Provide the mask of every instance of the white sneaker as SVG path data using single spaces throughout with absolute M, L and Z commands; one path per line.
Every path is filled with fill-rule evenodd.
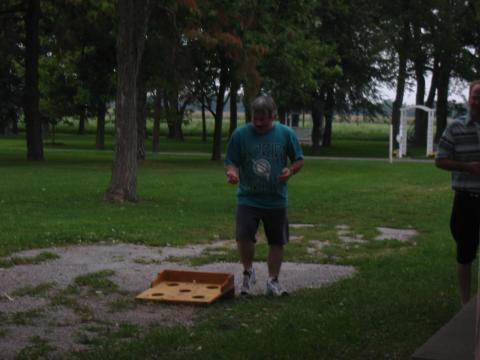
M 254 268 L 253 267 L 250 271 L 246 270 L 243 273 L 243 278 L 240 293 L 242 295 L 251 295 L 254 286 L 256 282 L 256 276 Z
M 284 296 L 289 295 L 289 294 L 283 286 L 279 283 L 278 279 L 269 279 L 267 280 L 266 289 L 266 293 L 267 295 L 276 296 Z

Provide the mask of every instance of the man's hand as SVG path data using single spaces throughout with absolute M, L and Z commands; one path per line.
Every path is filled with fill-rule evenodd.
M 476 161 L 469 162 L 465 162 L 445 158 L 441 159 L 437 159 L 434 164 L 439 168 L 449 171 L 456 171 L 465 172 L 474 175 L 480 175 L 480 162 Z
M 237 172 L 237 170 L 233 167 L 228 167 L 225 172 L 226 176 L 227 176 L 227 180 L 230 184 L 234 184 L 238 183 L 239 179 Z
M 293 175 L 293 171 L 288 167 L 284 167 L 286 168 L 283 168 L 281 174 L 279 176 L 279 180 L 283 182 L 289 181 L 287 180 Z
M 288 167 L 283 168 L 279 177 L 278 176 L 279 181 L 285 182 L 302 168 L 304 164 L 304 160 L 303 159 L 300 159 L 296 160 Z
M 465 164 L 465 167 L 468 173 L 475 175 L 480 175 L 480 162 L 476 161 L 474 162 L 469 162 Z

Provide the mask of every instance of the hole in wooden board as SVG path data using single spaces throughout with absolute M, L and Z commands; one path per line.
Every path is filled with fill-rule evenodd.
M 191 298 L 198 299 L 202 299 L 206 297 L 202 295 L 196 295 Z
M 179 291 L 183 293 L 190 292 L 192 291 L 189 289 L 180 289 Z
M 175 286 L 178 286 L 180 284 L 176 283 L 167 283 L 167 286 L 173 286 L 171 287 Z

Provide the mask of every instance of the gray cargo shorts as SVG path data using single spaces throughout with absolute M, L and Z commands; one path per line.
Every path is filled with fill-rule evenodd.
M 269 245 L 285 245 L 289 240 L 289 227 L 286 208 L 274 209 L 267 209 L 238 204 L 236 212 L 236 241 L 249 241 L 256 242 L 256 234 L 261 220 L 262 222 Z

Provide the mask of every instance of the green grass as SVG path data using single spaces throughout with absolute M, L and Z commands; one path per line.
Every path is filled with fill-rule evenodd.
M 109 311 L 109 312 L 114 313 L 115 313 L 128 310 L 135 309 L 137 304 L 133 298 L 134 297 L 130 298 L 123 298 L 114 300 L 108 303 Z
M 15 256 L 8 258 L 4 259 L 0 259 L 0 268 L 7 268 L 12 267 L 16 265 L 37 264 L 48 261 L 58 259 L 59 255 L 48 251 L 44 251 L 35 256 L 29 257 L 21 257 Z
M 246 301 L 224 301 L 209 307 L 205 315 L 193 327 L 154 328 L 130 341 L 112 331 L 93 343 L 94 351 L 67 355 L 81 359 L 141 359 L 145 358 L 192 359 L 299 358 L 316 359 L 405 359 L 460 309 L 454 270 L 454 246 L 448 227 L 452 195 L 449 184 L 449 174 L 438 170 L 430 163 L 393 163 L 371 161 L 307 160 L 304 169 L 290 181 L 289 222 L 322 225 L 312 229 L 292 229 L 292 235 L 303 235 L 304 239 L 286 246 L 285 260 L 354 265 L 358 271 L 354 277 L 319 289 L 304 289 L 287 298 L 273 299 L 260 296 Z M 225 182 L 221 163 L 209 161 L 208 156 L 148 154 L 148 160 L 140 164 L 138 175 L 139 202 L 117 205 L 104 202 L 103 195 L 110 180 L 112 153 L 70 149 L 64 151 L 46 148 L 46 162 L 27 163 L 21 138 L 0 139 L 0 255 L 6 256 L 20 250 L 89 242 L 120 241 L 160 246 L 205 243 L 215 238 L 232 239 L 236 189 Z M 396 241 L 369 242 L 357 248 L 341 246 L 336 237 L 335 225 L 347 224 L 353 232 L 371 240 L 376 234 L 375 227 L 382 226 L 417 229 L 419 234 L 412 243 L 402 244 Z M 388 146 L 388 139 L 349 136 L 347 132 L 333 141 L 345 155 L 373 154 Z M 73 301 L 78 287 L 97 288 L 110 274 L 97 275 L 72 285 L 71 289 L 57 294 L 51 303 L 66 304 L 87 316 L 89 312 Z M 306 253 L 308 240 L 332 240 L 326 258 Z M 193 261 L 200 263 L 221 260 L 237 261 L 235 251 L 228 251 L 222 255 L 207 252 Z M 257 259 L 265 260 L 266 247 L 262 238 L 258 246 Z M 125 338 L 131 337 L 141 330 L 125 328 Z M 120 302 L 111 305 L 113 309 L 127 305 Z
M 31 310 L 24 311 L 20 311 L 13 313 L 11 313 L 7 318 L 6 323 L 8 323 L 18 325 L 33 325 L 33 324 L 36 319 L 43 318 L 45 317 L 45 315 L 41 310 L 37 309 L 33 309 Z
M 56 349 L 49 345 L 47 341 L 39 337 L 33 337 L 31 340 L 31 344 L 23 349 L 18 355 L 16 359 L 21 360 L 40 359 L 45 358 L 49 358 L 49 353 Z
M 77 297 L 80 293 L 80 288 L 74 285 L 70 285 L 63 289 L 57 291 L 50 299 L 50 304 L 54 306 L 64 306 L 70 309 L 76 313 L 80 317 L 82 322 L 87 322 L 93 320 L 94 318 L 93 310 L 88 306 L 79 302 Z
M 13 296 L 23 297 L 24 296 L 39 297 L 46 296 L 44 295 L 50 291 L 55 285 L 55 283 L 47 282 L 49 283 L 42 283 L 36 286 L 31 286 L 23 287 L 18 289 L 13 292 L 12 293 Z
M 93 292 L 110 293 L 118 291 L 118 286 L 108 278 L 114 275 L 114 271 L 108 270 L 96 272 L 85 274 L 77 277 L 74 281 L 74 284 L 81 287 L 85 287 L 89 288 Z

